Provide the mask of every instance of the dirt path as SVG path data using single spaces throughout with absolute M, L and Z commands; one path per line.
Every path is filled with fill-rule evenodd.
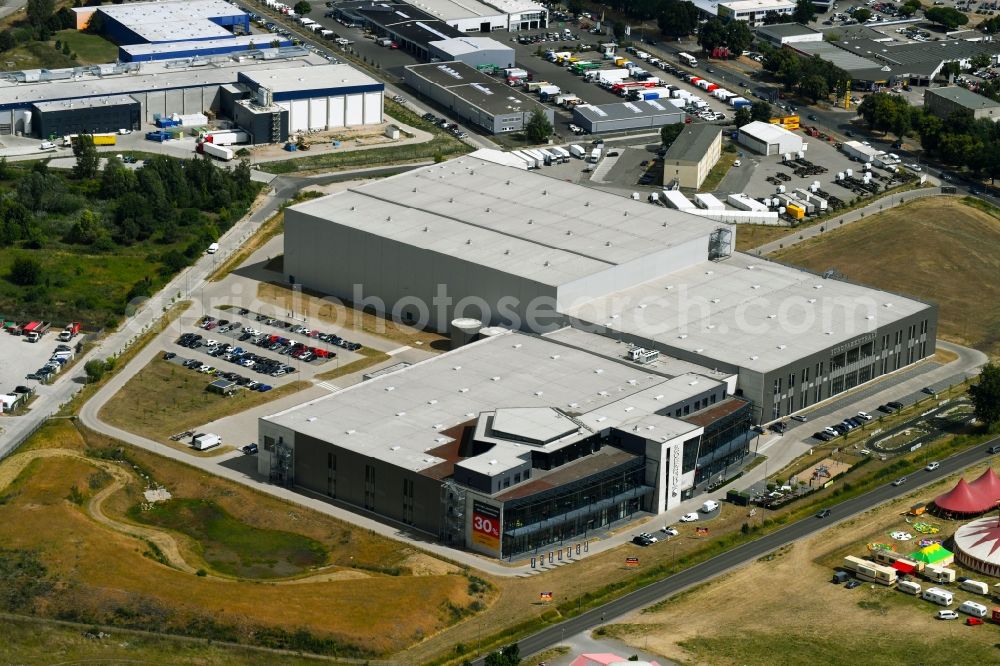
M 107 472 L 113 477 L 113 481 L 90 498 L 86 508 L 87 513 L 93 520 L 110 529 L 126 535 L 145 540 L 155 545 L 166 561 L 167 566 L 189 574 L 197 574 L 198 569 L 184 559 L 177 539 L 168 531 L 117 521 L 103 512 L 103 504 L 112 495 L 125 487 L 132 479 L 131 474 L 112 462 L 89 458 L 69 449 L 38 449 L 15 454 L 0 464 L 0 493 L 15 480 L 33 460 L 58 457 L 72 458 L 91 464 Z M 366 578 L 370 575 L 359 571 L 339 570 L 327 571 L 304 577 L 282 580 L 252 580 L 259 583 L 282 585 L 294 585 Z M 219 581 L 238 582 L 251 579 L 230 578 L 209 574 L 205 577 Z

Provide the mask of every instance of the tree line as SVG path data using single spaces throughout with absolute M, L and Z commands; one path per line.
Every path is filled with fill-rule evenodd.
M 1000 125 L 988 119 L 975 119 L 972 113 L 967 111 L 957 111 L 943 119 L 919 107 L 912 106 L 903 96 L 886 93 L 874 93 L 866 97 L 858 108 L 858 113 L 872 129 L 885 133 L 891 133 L 900 138 L 911 136 L 918 137 L 924 150 L 934 158 L 946 164 L 961 168 L 966 168 L 976 176 L 985 176 L 994 179 L 1000 175 Z

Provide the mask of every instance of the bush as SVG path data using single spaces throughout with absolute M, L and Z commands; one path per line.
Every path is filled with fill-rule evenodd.
M 10 280 L 15 284 L 21 286 L 30 286 L 40 284 L 42 276 L 42 266 L 35 258 L 21 256 L 15 259 L 12 266 L 10 274 Z

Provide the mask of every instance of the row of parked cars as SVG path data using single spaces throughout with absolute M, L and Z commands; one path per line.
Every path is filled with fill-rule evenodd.
M 228 343 L 222 344 L 214 340 L 205 340 L 200 334 L 190 333 L 185 333 L 177 339 L 177 344 L 183 347 L 194 349 L 205 347 L 205 351 L 208 355 L 272 377 L 279 377 L 295 371 L 293 367 L 276 360 L 261 356 Z M 215 371 L 209 365 L 209 370 L 203 370 L 203 372 Z
M 439 118 L 431 113 L 426 113 L 421 117 L 427 121 L 450 133 L 458 139 L 465 139 L 468 135 L 455 123 L 453 123 L 444 118 Z
M 361 344 L 349 341 L 334 333 L 326 333 L 316 329 L 310 329 L 304 326 L 272 318 L 262 314 L 252 315 L 257 322 L 261 322 L 267 325 L 283 328 L 294 334 L 299 334 L 337 346 L 349 351 L 357 351 L 363 348 Z M 250 333 L 250 337 L 256 337 L 262 335 L 261 331 L 251 326 L 243 328 L 244 334 Z M 251 314 L 247 309 L 239 309 L 239 315 L 246 316 Z M 240 336 L 241 342 L 251 338 Z
M 331 351 L 314 347 L 277 335 L 263 334 L 252 340 L 256 345 L 276 352 L 280 355 L 286 355 L 304 362 L 308 362 L 317 359 L 328 359 L 335 358 L 337 354 Z
M 75 356 L 72 350 L 68 345 L 60 344 L 56 348 L 53 354 L 44 366 L 26 376 L 27 379 L 32 379 L 43 382 L 47 382 L 51 377 L 61 371 L 63 366 L 71 360 Z
M 184 361 L 181 365 L 186 368 L 205 374 L 231 381 L 242 387 L 252 391 L 265 392 L 272 390 L 273 386 L 255 381 L 249 378 L 234 372 L 229 372 L 217 369 L 196 359 L 189 359 Z M 164 360 L 171 360 L 177 356 L 172 352 L 166 352 L 163 356 Z

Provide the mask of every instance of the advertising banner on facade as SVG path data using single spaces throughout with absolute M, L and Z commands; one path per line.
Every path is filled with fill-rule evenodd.
M 500 550 L 500 508 L 474 500 L 472 518 L 472 542 L 499 554 Z

